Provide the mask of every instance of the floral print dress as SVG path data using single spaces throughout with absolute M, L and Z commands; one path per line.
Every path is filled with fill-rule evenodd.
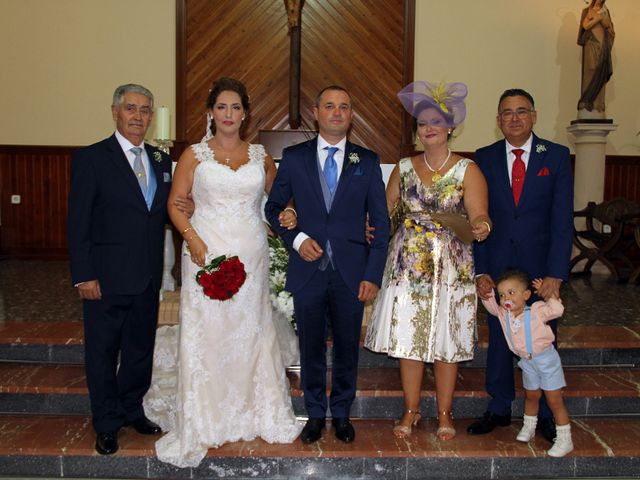
M 410 158 L 404 158 L 399 162 L 400 176 L 400 207 L 403 214 L 397 230 L 391 240 L 381 288 L 375 301 L 364 345 L 375 352 L 383 352 L 393 357 L 431 362 L 435 361 L 458 362 L 472 359 L 476 336 L 476 318 L 477 300 L 474 280 L 475 276 L 471 246 L 464 243 L 449 230 L 431 219 L 431 213 L 450 212 L 466 216 L 463 201 L 463 180 L 466 168 L 473 160 L 461 159 L 431 186 L 424 185 L 415 171 Z

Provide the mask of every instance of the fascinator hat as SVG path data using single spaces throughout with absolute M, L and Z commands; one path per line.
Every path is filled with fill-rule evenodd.
M 428 108 L 434 108 L 441 113 L 445 120 L 443 126 L 454 128 L 461 124 L 464 120 L 466 116 L 466 108 L 464 102 L 468 92 L 466 85 L 459 82 L 443 84 L 436 84 L 424 81 L 415 81 L 406 86 L 397 94 L 406 111 L 417 119 L 421 112 Z

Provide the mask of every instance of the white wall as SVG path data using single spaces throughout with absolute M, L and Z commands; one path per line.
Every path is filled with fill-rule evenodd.
M 175 110 L 175 0 L 0 0 L 0 121 L 0 144 L 84 145 L 105 137 L 114 131 L 110 108 L 113 91 L 121 83 L 141 83 L 154 93 L 157 106 L 166 105 Z
M 534 96 L 538 113 L 538 124 L 535 130 L 539 135 L 572 147 L 566 131 L 570 121 L 576 118 L 576 106 L 580 91 L 581 49 L 576 42 L 581 11 L 586 5 L 583 0 L 416 0 L 416 21 L 415 78 L 433 81 L 462 81 L 468 84 L 467 119 L 452 146 L 457 150 L 470 151 L 501 138 L 495 119 L 498 97 L 507 88 L 522 87 Z M 616 32 L 613 54 L 614 75 L 606 87 L 607 116 L 620 126 L 618 130 L 610 135 L 607 150 L 607 154 L 640 155 L 640 137 L 635 136 L 640 128 L 640 0 L 608 0 L 608 4 Z
M 114 129 L 109 108 L 113 89 L 120 84 L 130 82 L 141 83 L 155 92 L 157 105 L 167 105 L 175 113 L 175 0 L 0 0 L 0 144 L 84 145 L 108 135 Z M 463 81 L 469 85 L 468 117 L 452 147 L 460 151 L 474 150 L 501 137 L 495 126 L 496 102 L 503 89 L 518 86 L 527 89 L 535 96 L 538 113 L 537 134 L 570 146 L 565 129 L 575 116 L 580 82 L 580 48 L 576 43 L 580 12 L 585 5 L 584 0 L 416 0 L 415 78 L 436 81 Z M 620 125 L 618 130 L 609 136 L 608 154 L 640 155 L 640 97 L 640 0 L 608 0 L 617 35 L 613 51 L 614 74 L 607 88 L 608 116 Z

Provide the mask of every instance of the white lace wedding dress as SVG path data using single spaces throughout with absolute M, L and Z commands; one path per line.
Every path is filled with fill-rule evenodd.
M 152 385 L 144 401 L 146 414 L 169 432 L 156 443 L 157 456 L 162 461 L 181 467 L 197 466 L 210 448 L 215 448 L 226 442 L 249 440 L 259 437 L 270 443 L 290 443 L 299 435 L 302 426 L 293 413 L 278 336 L 291 335 L 285 344 L 295 349 L 295 335 L 289 326 L 280 326 L 276 334 L 268 290 L 268 256 L 266 233 L 260 210 L 264 180 L 264 148 L 260 145 L 249 145 L 249 162 L 236 171 L 216 161 L 205 142 L 192 146 L 199 163 L 195 171 L 192 193 L 196 208 L 191 223 L 208 247 L 208 260 L 220 255 L 237 255 L 244 264 L 247 275 L 245 283 L 232 299 L 220 302 L 206 297 L 194 279 L 199 267 L 193 263 L 183 247 L 179 327 L 164 327 L 158 331 Z

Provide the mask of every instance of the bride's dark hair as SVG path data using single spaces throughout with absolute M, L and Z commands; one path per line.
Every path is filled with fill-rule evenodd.
M 237 93 L 240 97 L 243 108 L 245 112 L 245 116 L 247 117 L 249 113 L 250 107 L 249 97 L 245 85 L 239 80 L 228 77 L 222 77 L 214 81 L 211 89 L 207 98 L 206 105 L 207 111 L 213 108 L 221 92 L 226 91 L 231 91 Z M 211 132 L 215 133 L 215 122 L 211 119 L 210 129 L 211 127 Z M 244 121 L 243 126 L 248 122 Z

